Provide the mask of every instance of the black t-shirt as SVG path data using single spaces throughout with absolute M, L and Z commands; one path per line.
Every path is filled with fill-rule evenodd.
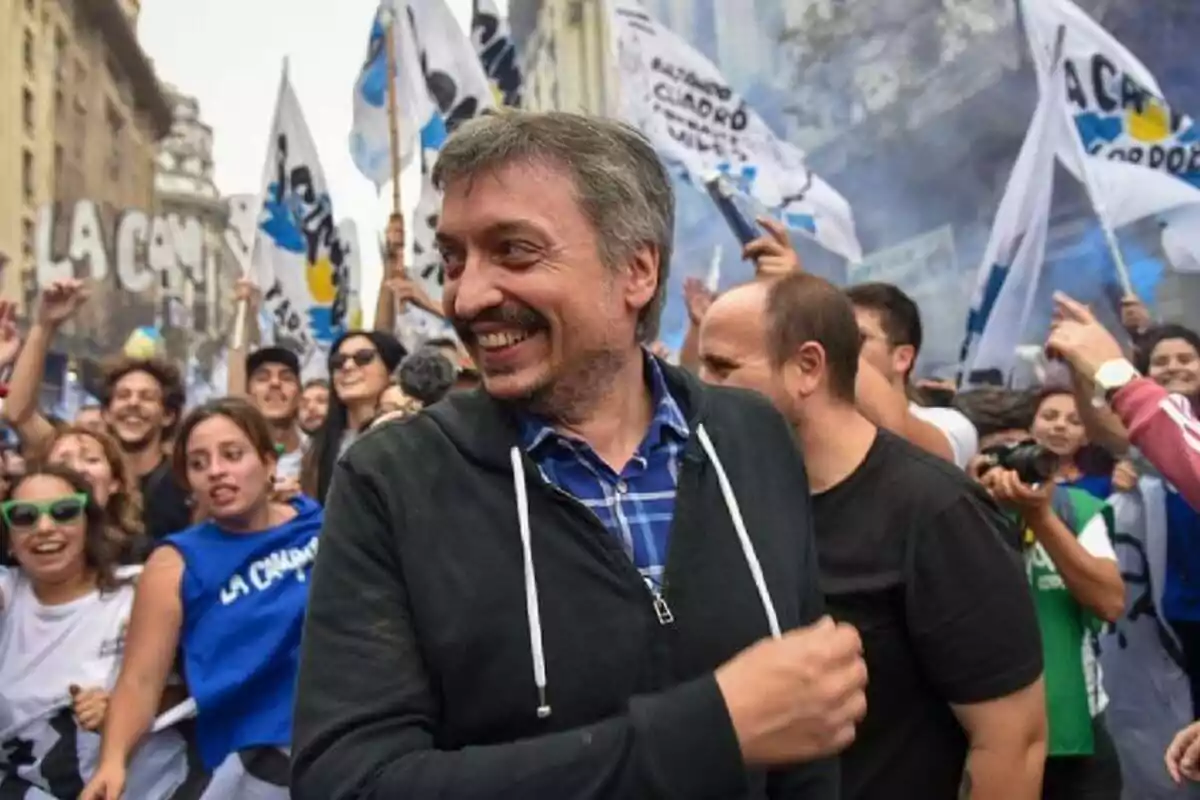
M 1012 527 L 988 497 L 957 468 L 881 430 L 862 465 L 842 483 L 814 497 L 813 507 L 822 585 L 832 617 L 855 625 L 862 636 L 869 675 L 867 691 L 868 712 L 854 743 L 842 758 L 843 800 L 954 800 L 958 797 L 968 741 L 949 704 L 971 704 L 1003 697 L 1031 684 L 1042 672 L 1041 642 L 1033 605 L 1018 554 L 1005 540 L 1013 538 Z
M 171 472 L 169 459 L 164 458 L 155 468 L 140 479 L 140 486 L 143 497 L 143 518 L 146 536 L 155 541 L 183 530 L 191 525 L 191 514 L 188 494 L 176 481 Z

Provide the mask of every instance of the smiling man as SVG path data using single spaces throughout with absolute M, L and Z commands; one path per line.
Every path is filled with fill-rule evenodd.
M 276 468 L 276 478 L 298 480 L 305 444 L 299 426 L 301 399 L 299 359 L 294 352 L 284 347 L 273 346 L 260 348 L 251 353 L 246 359 L 247 393 L 254 405 L 263 415 L 270 426 L 274 443 L 280 451 Z
M 857 632 L 822 616 L 803 463 L 781 416 L 753 393 L 710 387 L 650 356 L 638 343 L 652 340 L 663 299 L 673 233 L 674 202 L 667 174 L 647 140 L 620 123 L 568 114 L 506 111 L 467 122 L 445 143 L 433 175 L 445 195 L 437 238 L 445 263 L 445 310 L 482 375 L 481 389 L 454 393 L 423 413 L 367 432 L 340 460 L 333 479 L 308 609 L 297 696 L 291 789 L 296 800 L 340 800 L 359 797 L 600 799 L 651 798 L 836 798 L 837 766 L 827 758 L 849 744 L 864 710 L 865 671 Z
M 172 364 L 157 358 L 143 359 L 124 356 L 106 368 L 101 394 L 104 419 L 126 456 L 129 466 L 139 478 L 144 504 L 143 514 L 146 534 L 156 540 L 184 529 L 191 523 L 188 495 L 174 480 L 166 453 L 184 405 L 184 391 L 180 374 Z

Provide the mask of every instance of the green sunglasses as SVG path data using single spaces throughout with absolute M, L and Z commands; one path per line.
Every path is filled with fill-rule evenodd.
M 45 501 L 10 500 L 0 504 L 0 515 L 12 530 L 28 530 L 34 528 L 43 516 L 49 516 L 54 522 L 62 524 L 72 522 L 82 516 L 86 508 L 88 496 L 84 493 L 78 493 Z

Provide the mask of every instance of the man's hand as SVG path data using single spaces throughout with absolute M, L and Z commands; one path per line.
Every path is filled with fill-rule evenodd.
M 258 314 L 261 303 L 262 295 L 261 289 L 253 280 L 243 277 L 237 280 L 234 287 L 234 302 L 235 306 L 239 303 L 247 303 L 247 320 Z
M 56 280 L 42 291 L 38 307 L 37 316 L 38 321 L 47 327 L 56 328 L 69 319 L 87 302 L 89 294 L 82 281 L 75 279 Z
M 684 280 L 683 286 L 685 301 L 690 321 L 692 326 L 698 327 L 717 296 L 708 289 L 702 280 L 694 277 L 689 277 Z
M 1057 484 L 1051 479 L 1040 485 L 1033 486 L 1023 483 L 1015 471 L 996 467 L 989 470 L 978 480 L 988 490 L 999 504 L 1017 510 L 1027 521 L 1051 510 L 1051 501 Z
M 854 741 L 856 724 L 865 716 L 867 674 L 860 637 L 853 627 L 825 618 L 811 626 L 789 632 L 780 639 L 762 641 L 745 650 L 717 670 L 716 679 L 726 703 L 747 766 L 768 766 L 805 762 L 837 753 Z
M 803 271 L 799 257 L 793 247 L 787 228 L 781 223 L 773 218 L 764 216 L 756 219 L 757 223 L 766 230 L 766 234 L 746 244 L 743 249 L 743 258 L 756 261 L 756 277 L 769 279 L 785 276 L 794 272 Z
M 1118 342 L 1095 318 L 1087 307 L 1061 293 L 1055 293 L 1055 319 L 1046 346 L 1047 355 L 1066 358 L 1074 370 L 1082 376 L 1091 379 L 1099 368 L 1107 362 L 1125 357 Z
M 16 305 L 13 301 L 0 300 L 0 369 L 10 366 L 16 359 L 22 344 L 22 338 L 16 325 Z
M 1152 326 L 1152 320 L 1148 309 L 1138 296 L 1132 293 L 1124 296 L 1120 302 L 1120 308 L 1121 324 L 1130 335 L 1135 336 L 1142 334 Z
M 1194 782 L 1200 781 L 1200 722 L 1195 722 L 1182 730 L 1174 737 L 1165 754 L 1165 762 L 1167 770 L 1176 784 L 1182 784 L 1184 778 Z
M 91 688 L 85 689 L 74 685 L 69 688 L 72 699 L 73 709 L 80 728 L 89 731 L 97 731 L 102 727 L 107 710 L 109 697 L 107 692 L 98 688 Z
M 387 258 L 393 263 L 403 255 L 405 243 L 405 228 L 404 217 L 400 214 L 394 213 L 389 218 L 385 231 L 385 245 Z

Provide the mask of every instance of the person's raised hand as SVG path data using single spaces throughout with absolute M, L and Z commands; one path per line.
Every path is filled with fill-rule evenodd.
M 1136 336 L 1143 333 L 1152 326 L 1152 321 L 1149 309 L 1136 294 L 1131 293 L 1125 295 L 1120 302 L 1120 308 L 1121 324 L 1130 335 Z
M 72 317 L 87 301 L 90 293 L 82 281 L 75 279 L 55 280 L 42 290 L 38 305 L 37 318 L 42 324 L 52 327 L 57 327 Z
M 82 792 L 77 800 L 123 800 L 127 771 L 123 764 L 102 762 L 98 767 Z
M 1118 341 L 1096 320 L 1088 307 L 1058 292 L 1055 296 L 1055 318 L 1045 347 L 1047 355 L 1053 358 L 1064 358 L 1077 373 L 1090 380 L 1102 365 L 1109 361 L 1125 358 Z
M 799 256 L 793 246 L 786 226 L 773 218 L 764 215 L 756 220 L 766 233 L 746 244 L 743 249 L 743 258 L 754 261 L 756 265 L 756 277 L 769 279 L 785 276 L 792 273 L 802 271 L 802 267 Z
M 746 765 L 751 766 L 771 766 L 809 761 L 837 753 L 854 741 L 856 726 L 865 715 L 867 674 L 861 639 L 853 627 L 824 618 L 811 626 L 788 632 L 776 640 L 764 640 L 743 651 L 716 671 L 716 680 L 724 698 Z

